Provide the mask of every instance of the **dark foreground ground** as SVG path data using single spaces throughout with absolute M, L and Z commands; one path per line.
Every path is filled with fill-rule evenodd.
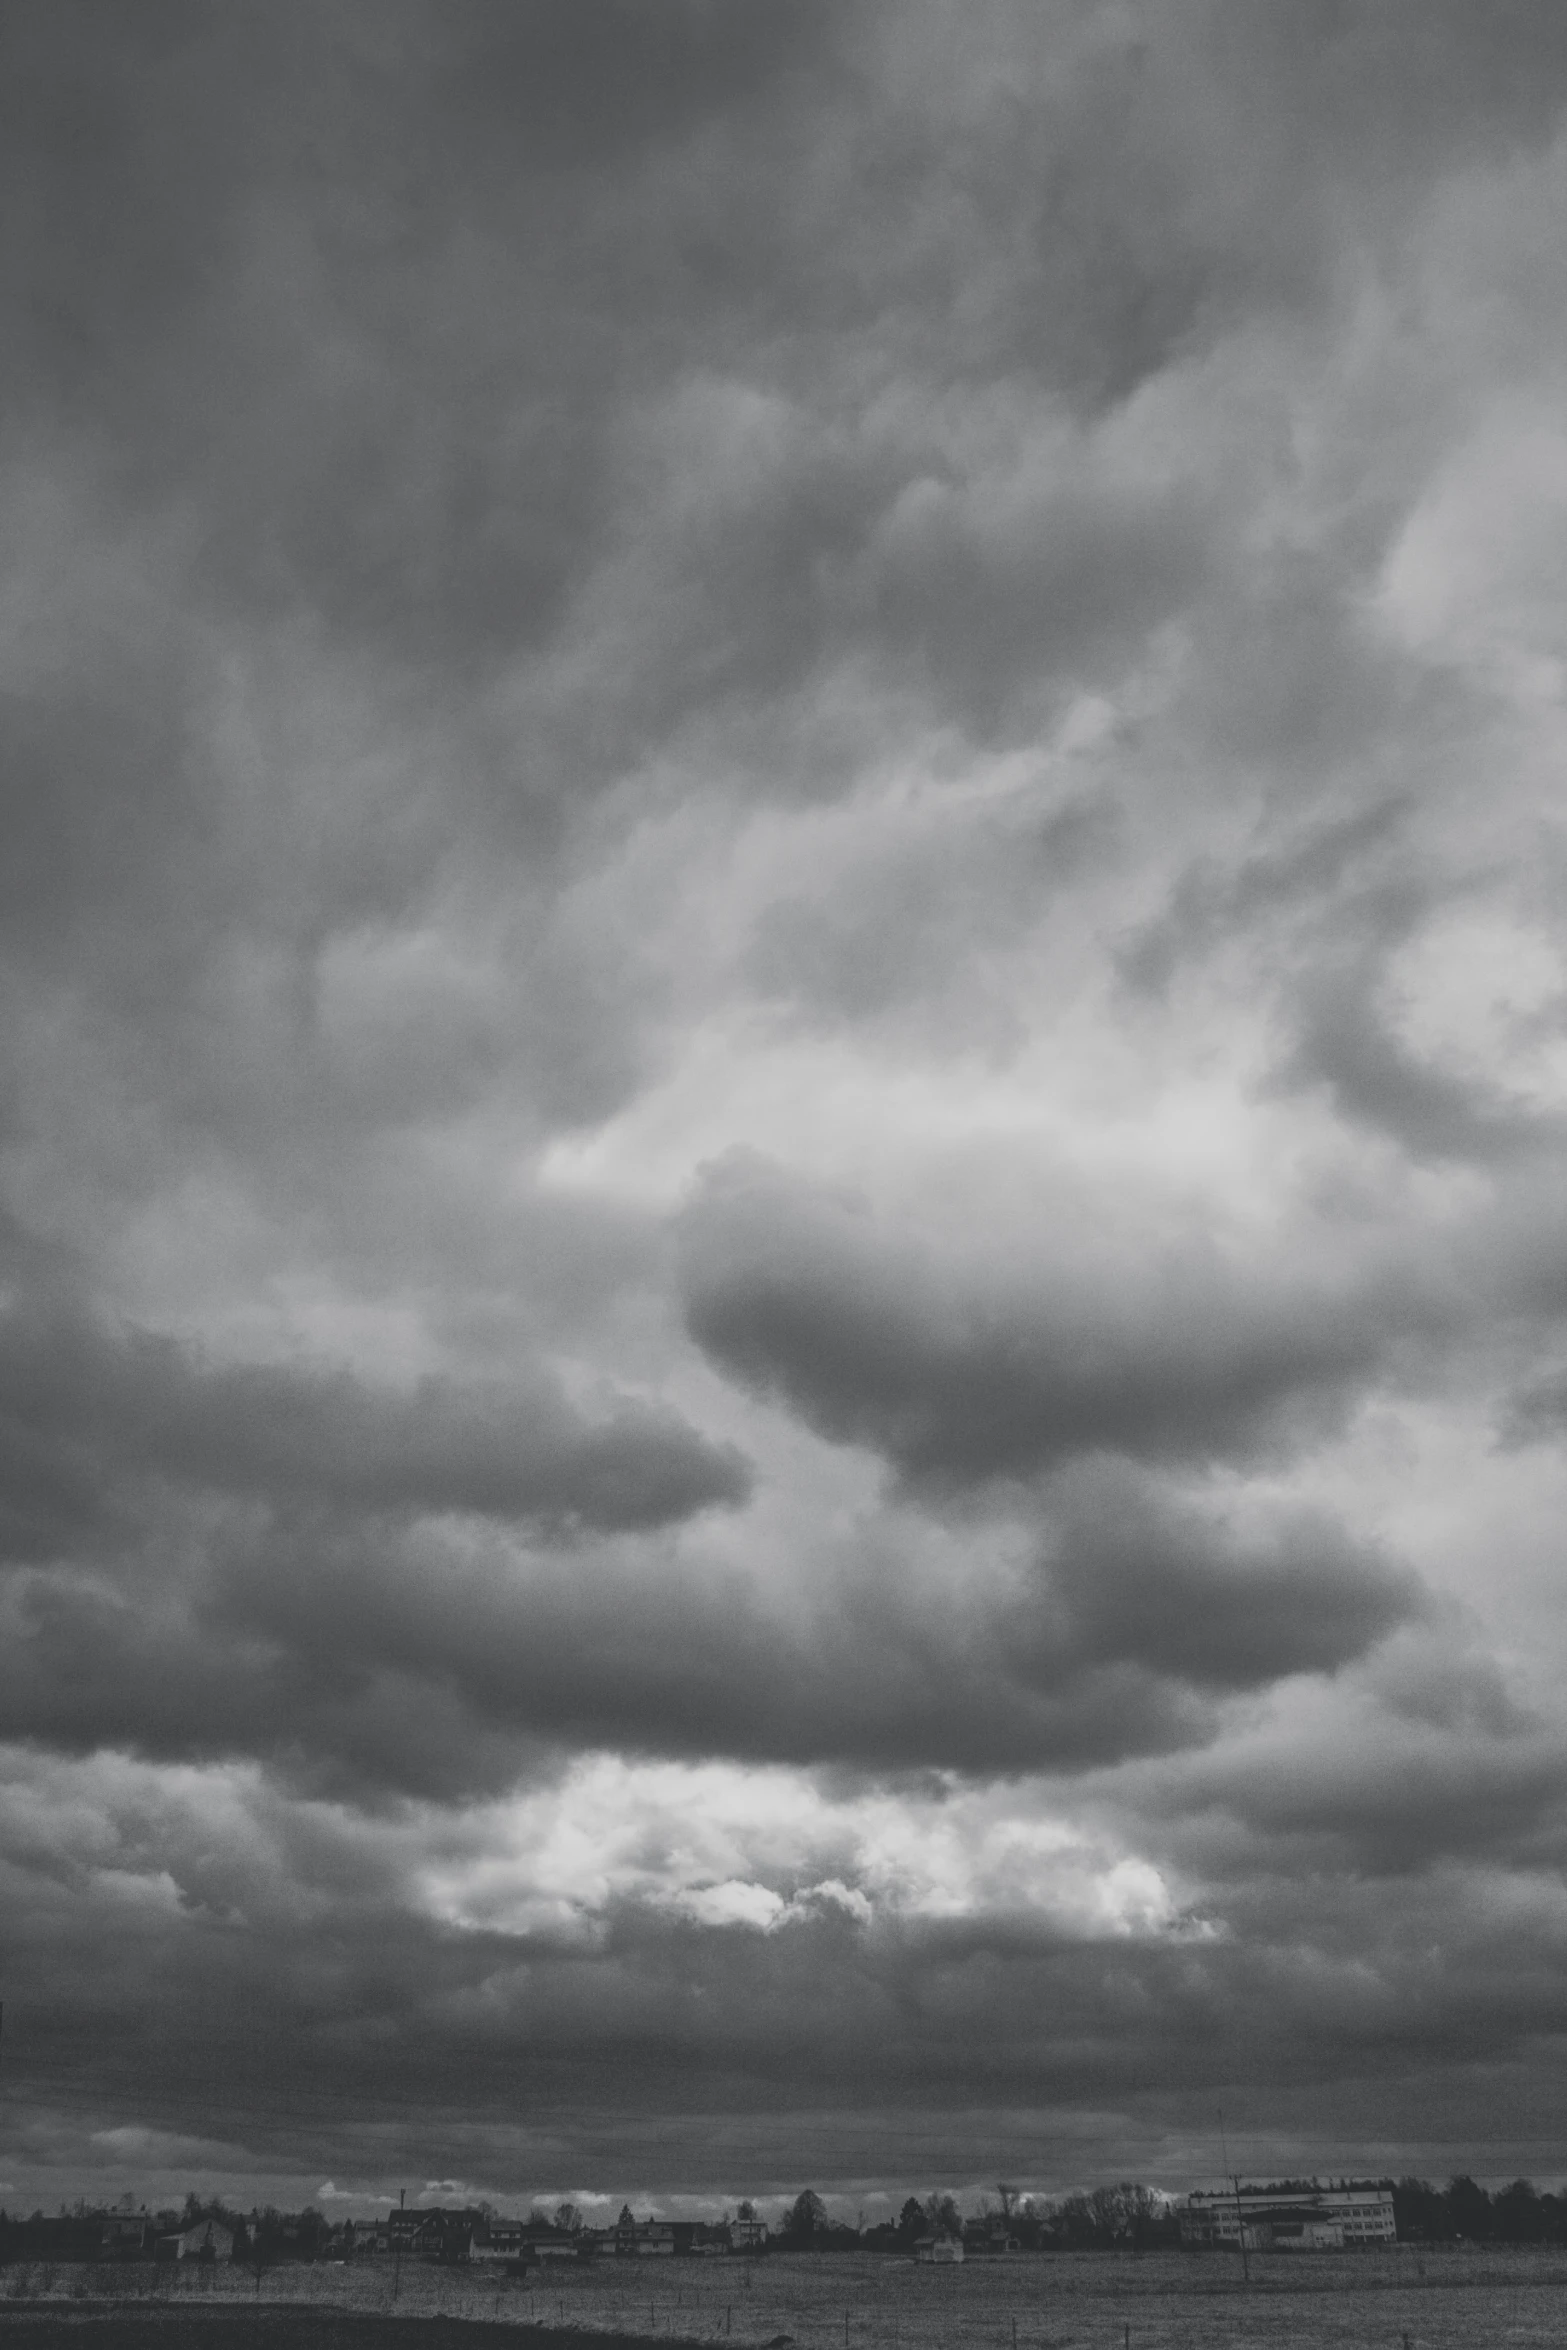
M 294 2305 L 222 2308 L 119 2309 L 51 2303 L 0 2309 L 0 2340 L 7 2350 L 647 2350 L 644 2337 L 457 2317 L 405 2317 Z M 661 2350 L 703 2350 L 701 2346 L 662 2335 Z
M 873 2255 L 785 2255 L 758 2262 L 634 2263 L 517 2283 L 473 2270 L 393 2269 L 385 2262 L 272 2270 L 258 2283 L 240 2269 L 131 2270 L 39 2266 L 0 2273 L 0 2350 L 1000 2350 L 1567 2350 L 1567 2253 L 1537 2249 L 1425 2251 L 1402 2247 L 1377 2253 L 1253 2261 L 1249 2283 L 1233 2260 L 1175 2254 L 1026 2256 L 937 2270 Z

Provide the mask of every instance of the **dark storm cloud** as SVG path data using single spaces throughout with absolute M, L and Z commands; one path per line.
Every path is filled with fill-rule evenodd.
M 1294 1672 L 1331 1671 L 1358 1656 L 1397 1625 L 1422 1612 L 1424 1599 L 1416 1579 L 1347 1539 L 1340 1526 L 1307 1517 L 1283 1523 L 1266 1544 L 1247 1547 L 1195 1511 L 1174 1508 L 1131 1480 L 1102 1473 L 1067 1482 L 1066 1531 L 1054 1576 L 1066 1610 L 1072 1646 L 1085 1661 L 1114 1657 L 1211 1690 L 1254 1688 Z
M 578 1412 L 548 1376 L 478 1387 L 431 1374 L 406 1394 L 373 1387 L 352 1374 L 301 1366 L 205 1366 L 168 1338 L 103 1330 L 83 1314 L 45 1307 L 0 1315 L 0 1412 L 12 1557 L 44 1559 L 116 1515 L 147 1479 L 294 1508 L 313 1503 L 375 1515 L 456 1512 L 602 1530 L 657 1526 L 704 1508 L 743 1501 L 750 1482 L 745 1464 L 734 1448 L 711 1445 L 668 1409 L 618 1399 L 597 1425 Z
M 1212 137 L 1180 59 L 1213 30 L 1201 8 L 1146 41 L 1088 41 L 1065 72 L 1031 12 L 991 8 L 961 49 L 1007 57 L 1016 95 L 985 91 L 955 134 L 943 16 L 778 7 L 433 12 L 428 9 L 116 12 L 22 8 L 8 16 L 10 360 L 39 478 L 57 483 L 48 555 L 69 593 L 45 597 L 7 728 L 9 933 L 82 953 L 74 909 L 186 996 L 232 921 L 307 951 L 340 921 L 418 904 L 458 846 L 488 832 L 535 858 L 590 795 L 693 715 L 759 704 L 847 657 L 870 658 L 983 732 L 1068 679 L 1109 675 L 1213 570 L 1215 520 L 1201 491 L 1072 462 L 1034 469 L 1005 410 L 955 458 L 941 387 L 989 373 L 1007 386 L 1017 355 L 986 338 L 1031 334 L 1037 367 L 1124 389 L 1169 349 L 1159 305 L 1279 208 L 1259 202 L 1247 224 L 1203 212 Z M 1318 108 L 1360 165 L 1409 117 L 1387 45 L 1351 12 L 1300 30 L 1266 10 L 1225 30 L 1217 103 L 1290 120 Z M 212 790 L 215 614 L 279 698 L 300 691 L 270 634 L 314 629 L 362 702 L 350 791 L 342 781 L 346 710 L 310 781 L 308 822 L 281 779 L 303 747 L 272 727 L 255 783 Z M 1431 124 L 1531 122 L 1554 73 L 1555 38 L 1534 14 L 1495 41 L 1453 22 L 1411 46 Z M 871 427 L 838 355 L 867 345 L 929 387 Z M 601 1083 L 544 1097 L 565 1113 L 607 1106 L 631 1075 L 609 1050 Z M 782 333 L 820 360 L 818 393 L 780 362 Z M 503 707 L 475 706 L 475 680 L 506 675 Z M 377 737 L 422 738 L 388 773 Z M 98 541 L 91 571 L 58 552 Z M 1482 65 L 1526 52 L 1531 74 Z
M 473 708 L 475 682 L 543 657 L 615 523 L 605 496 L 636 494 L 612 462 L 620 407 L 685 371 L 667 331 L 711 305 L 639 176 L 716 122 L 721 186 L 752 104 L 820 56 L 822 11 L 786 3 L 766 10 L 471 10 L 459 22 L 424 7 L 137 12 L 25 7 L 7 14 L 6 285 L 14 476 L 57 489 L 55 593 L 43 597 L 7 727 L 13 914 L 48 931 L 62 904 L 115 908 L 138 883 L 177 931 L 259 913 L 271 857 L 302 844 L 244 791 L 213 788 L 214 657 L 266 672 L 288 649 L 361 671 L 333 677 L 336 765 L 354 701 L 378 703 L 387 734 L 424 734 L 423 757 L 316 783 L 317 865 L 291 856 L 288 882 L 317 909 L 401 907 L 427 883 L 466 820 L 538 855 L 583 793 L 640 755 L 638 706 L 616 722 L 602 692 L 543 680 L 520 721 Z M 260 752 L 284 764 L 300 749 L 269 724 Z
M 1377 1882 L 1393 1905 L 1432 1898 L 1432 1887 L 1489 1873 L 1493 1897 L 1505 1907 L 1510 1885 L 1525 1909 L 1537 1903 L 1567 1854 L 1567 1752 L 1557 1726 L 1521 1696 L 1515 1681 L 1467 1632 L 1428 1606 L 1329 1693 L 1326 1712 L 1308 1710 L 1290 1727 L 1243 1730 L 1224 1747 L 1172 1757 L 1155 1767 L 1133 1761 L 1116 1776 L 1113 1800 L 1121 1817 L 1143 1819 L 1142 1836 L 1165 1852 L 1171 1865 L 1207 1886 L 1213 1906 L 1241 1931 L 1241 1920 L 1275 1912 L 1274 1939 L 1289 1940 L 1285 1917 L 1310 1898 L 1303 1888 Z
M 1378 1374 L 1398 1333 L 1437 1319 L 1437 1308 L 1401 1281 L 1335 1295 L 1281 1275 L 1276 1283 L 1234 1272 L 1202 1245 L 1085 1283 L 1066 1253 L 1032 1276 L 1018 1265 L 943 1259 L 923 1241 L 880 1224 L 867 1209 L 743 1156 L 712 1172 L 682 1223 L 688 1322 L 699 1344 L 735 1378 L 788 1404 L 825 1436 L 878 1449 L 909 1478 L 956 1484 L 1030 1473 L 1102 1449 L 1155 1459 L 1246 1457 L 1291 1431 L 1329 1427 Z
M 1331 2130 L 1354 2080 L 1374 2079 L 1382 2140 L 1417 2125 L 1422 2110 L 1463 2111 L 1466 2067 L 1549 2063 L 1563 1924 L 1540 1881 L 1498 1915 L 1483 1872 L 1438 1874 L 1389 1903 L 1385 1882 L 1262 1880 L 1244 1905 L 1244 1934 L 1155 1940 L 1063 1937 L 1002 1919 L 856 1927 L 840 1914 L 814 1915 L 771 1935 L 705 1932 L 637 1907 L 616 1908 L 590 1941 L 454 1930 L 400 1907 L 394 1855 L 354 1844 L 329 1818 L 291 1830 L 262 1808 L 183 1817 L 130 1801 L 91 1815 L 91 1865 L 72 1885 L 44 1851 L 7 1843 L 6 1888 L 21 1900 L 11 1980 L 26 2030 L 18 2049 L 35 2103 L 168 2130 L 190 2132 L 218 2080 L 253 2157 L 343 2167 L 346 2150 L 389 2134 L 396 2154 L 450 2147 L 457 2138 L 486 2149 L 485 2183 L 525 2192 L 556 2136 L 591 2162 L 593 2186 L 622 2186 L 639 2115 L 656 2110 L 675 2136 L 669 2183 L 719 2185 L 689 2119 L 838 2111 L 847 2098 L 881 2120 L 870 2168 L 894 2177 L 921 2129 L 944 2128 L 954 2161 L 982 2165 L 1008 2110 L 1048 2137 L 1052 2108 L 1199 2093 L 1215 2076 L 1246 2079 L 1259 2110 L 1294 2105 Z M 168 1899 L 131 1904 L 124 1883 L 151 1863 L 164 1871 Z M 742 2166 L 747 2143 L 723 2129 L 725 2153 Z M 102 1928 L 96 1939 L 80 1932 L 83 1903 Z
M 87 0 L 64 10 L 26 0 L 7 12 L 8 254 L 28 336 L 11 360 L 47 353 L 61 372 L 47 386 L 135 414 L 148 385 L 125 360 L 149 364 L 175 324 L 212 323 L 232 291 L 220 277 L 258 200 L 297 198 L 341 259 L 427 263 L 454 217 L 483 221 L 487 203 L 537 195 L 534 242 L 570 249 L 572 225 L 558 214 L 561 181 L 589 200 L 595 183 L 715 118 L 740 121 L 785 75 L 825 63 L 830 13 L 816 0 L 780 0 L 764 9 L 735 11 L 679 0 L 657 11 L 609 0 L 587 11 L 550 0 L 467 8 L 457 17 L 415 1 L 379 8 L 348 0 L 212 11 L 177 0 L 156 0 L 133 17 Z
M 1239 1822 L 1244 1833 L 1225 1850 L 1226 1838 L 1190 1829 L 1191 1850 L 1205 1846 L 1215 1877 L 1255 1886 L 1275 1874 L 1281 1887 L 1315 1871 L 1367 1870 L 1383 1877 L 1414 1876 L 1452 1860 L 1508 1871 L 1559 1868 L 1567 1847 L 1567 1762 L 1558 1736 L 1527 1720 L 1443 1728 L 1366 1718 L 1345 1729 L 1334 1753 L 1308 1756 L 1282 1749 L 1205 1777 L 1199 1767 L 1182 1794 L 1199 1823 L 1205 1804 Z
M 111 542 L 136 520 L 174 533 L 172 599 L 250 629 L 311 620 L 339 650 L 417 672 L 450 720 L 438 790 L 405 779 L 400 805 L 354 827 L 333 870 L 346 897 L 401 902 L 465 819 L 538 851 L 582 798 L 695 713 L 783 692 L 850 653 L 883 660 L 983 731 L 1063 678 L 1106 675 L 1201 584 L 1215 557 L 1206 498 L 1175 481 L 1032 468 L 1005 413 L 955 461 L 941 387 L 989 373 L 1005 387 L 1021 354 L 991 342 L 1028 334 L 1036 368 L 1123 390 L 1169 350 L 1159 306 L 1253 223 L 1203 215 L 1212 134 L 1180 62 L 1208 13 L 1168 40 L 1087 42 L 1064 76 L 1029 11 L 981 12 L 1016 73 L 1016 95 L 986 94 L 955 137 L 941 11 L 896 17 L 778 7 L 487 11 L 175 11 L 131 28 L 100 9 L 20 9 L 9 21 L 17 136 L 10 146 L 15 371 L 48 414 L 47 453 L 82 483 Z M 33 706 L 10 766 L 38 779 L 18 813 L 21 838 L 67 794 L 70 841 L 122 874 L 125 836 L 151 864 L 170 834 L 189 852 L 209 824 L 188 646 L 160 647 L 174 616 L 159 610 L 83 700 L 53 718 Z M 1266 25 L 1226 40 L 1247 112 L 1299 109 L 1300 54 Z M 868 344 L 930 387 L 872 426 L 842 358 Z M 657 421 L 705 384 L 779 409 L 750 439 L 698 397 L 684 433 Z M 1358 30 L 1336 22 L 1317 33 L 1328 107 L 1377 87 L 1346 72 Z M 529 670 L 518 725 L 471 707 L 476 678 Z M 782 334 L 821 361 L 816 393 L 783 361 Z M 120 791 L 129 722 L 143 782 Z M 407 727 L 408 679 L 378 681 Z M 563 677 L 547 675 L 550 648 L 577 653 Z
M 1046 1523 L 1027 1566 L 939 1588 L 912 1579 L 892 1556 L 844 1559 L 780 1615 L 775 1595 L 740 1565 L 698 1567 L 576 1550 L 560 1558 L 326 1514 L 284 1499 L 268 1522 L 166 1515 L 84 1571 L 14 1576 L 6 1606 L 9 1647 L 0 1682 L 12 1731 L 83 1752 L 102 1741 L 171 1760 L 260 1755 L 307 1783 L 365 1795 L 406 1792 L 449 1799 L 502 1788 L 545 1753 L 611 1746 L 657 1755 L 886 1770 L 1004 1772 L 1082 1768 L 1200 1745 L 1218 1731 L 1224 1700 L 1295 1675 L 1335 1674 L 1426 1608 L 1419 1584 L 1321 1519 L 1286 1518 L 1249 1536 L 1122 1473 L 1073 1477 L 1046 1499 Z

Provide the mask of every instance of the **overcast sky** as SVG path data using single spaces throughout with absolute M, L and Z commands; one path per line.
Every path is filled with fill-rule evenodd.
M 1567 1628 L 1561 1604 L 1567 1414 L 1567 8 L 1545 0 L 10 0 L 0 10 L 0 1997 L 0 2199 L 31 2209 L 87 2190 L 370 2197 L 439 2180 L 498 2198 L 877 2191 L 1199 2178 L 1218 2169 L 1217 2108 L 1246 2166 L 1560 2176 L 1567 2072 Z

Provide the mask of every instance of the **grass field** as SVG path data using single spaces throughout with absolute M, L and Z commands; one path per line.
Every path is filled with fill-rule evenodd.
M 484 2321 L 496 2348 L 525 2329 L 535 2350 L 556 2334 L 585 2350 L 584 2336 L 734 2344 L 742 2350 L 788 2341 L 802 2350 L 1033 2350 L 1331 2350 L 1361 2344 L 1383 2350 L 1560 2350 L 1567 2342 L 1567 2257 L 1529 2250 L 1397 2252 L 1255 2258 L 1249 2290 L 1234 2259 L 1223 2255 L 1025 2255 L 936 2270 L 871 2255 L 779 2256 L 758 2262 L 631 2263 L 572 2271 L 528 2283 L 406 2264 L 396 2280 L 390 2262 L 274 2269 L 257 2285 L 242 2269 L 13 2268 L 0 2274 L 0 2340 L 11 2350 L 70 2340 L 92 2350 L 132 2350 L 307 2350 L 339 2339 L 369 2346 L 398 2329 L 398 2350 L 419 2350 L 420 2337 L 455 2320 Z

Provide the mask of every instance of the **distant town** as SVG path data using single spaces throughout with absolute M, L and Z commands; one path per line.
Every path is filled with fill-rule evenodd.
M 87 2207 L 21 2216 L 0 2210 L 0 2265 L 26 2261 L 242 2264 L 257 2274 L 289 2262 L 422 2262 L 445 2266 L 489 2265 L 515 2277 L 561 2264 L 634 2260 L 753 2259 L 786 2254 L 878 2251 L 936 2265 L 1056 2252 L 1181 2248 L 1195 2253 L 1304 2254 L 1412 2244 L 1567 2243 L 1567 2196 L 1520 2179 L 1494 2192 L 1462 2175 L 1441 2188 L 1419 2179 L 1239 2181 L 1177 2197 L 1131 2181 L 1049 2201 L 1002 2184 L 968 2213 L 949 2195 L 908 2196 L 896 2217 L 866 2228 L 834 2219 L 818 2194 L 806 2189 L 771 2223 L 747 2200 L 708 2219 L 672 2218 L 623 2206 L 612 2224 L 594 2225 L 570 2202 L 511 2216 L 489 2205 L 394 2205 L 382 2216 L 333 2222 L 313 2206 L 292 2214 L 269 2208 L 242 2213 L 190 2193 L 182 2209 L 149 2210 L 129 2194 L 110 2210 Z

